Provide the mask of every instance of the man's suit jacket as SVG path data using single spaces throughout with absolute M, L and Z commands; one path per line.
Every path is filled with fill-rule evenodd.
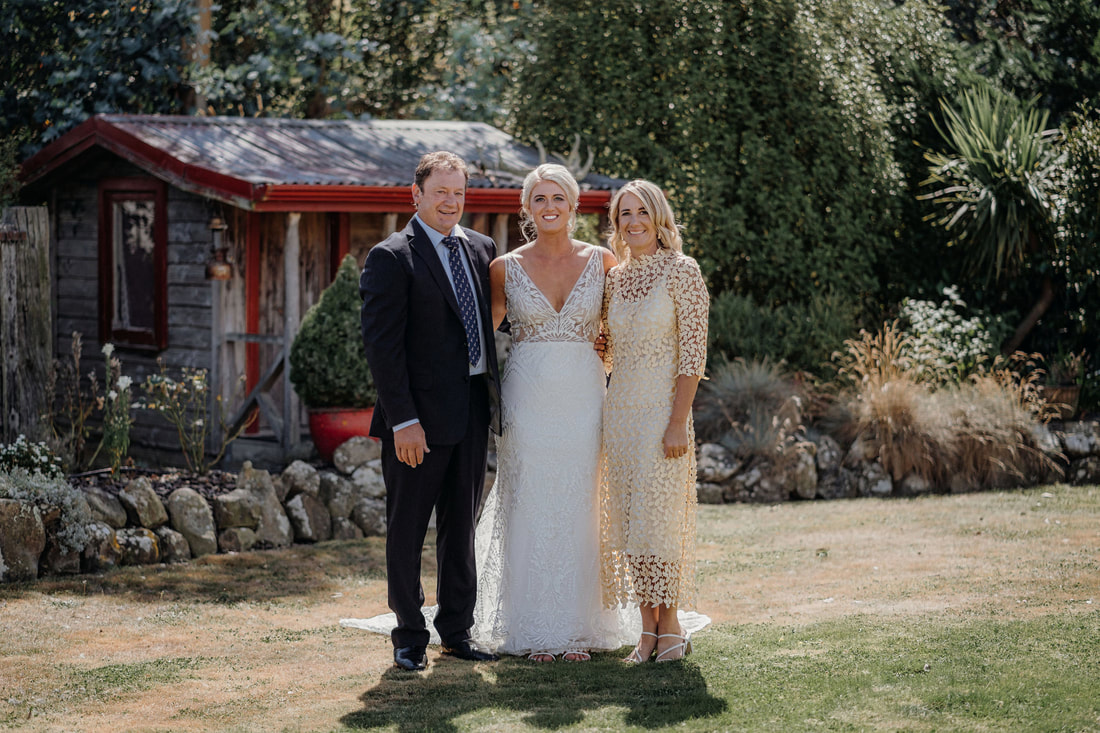
M 370 435 L 391 440 L 394 426 L 418 417 L 429 444 L 456 444 L 462 440 L 467 428 L 469 405 L 469 364 L 465 334 L 455 293 L 430 239 L 417 222 L 411 219 L 404 230 L 393 234 L 370 250 L 360 280 L 362 336 L 378 394 Z M 464 227 L 468 240 L 463 243 L 473 277 L 482 325 L 491 401 L 491 427 L 499 433 L 499 375 L 491 317 L 488 267 L 496 251 L 494 240 Z

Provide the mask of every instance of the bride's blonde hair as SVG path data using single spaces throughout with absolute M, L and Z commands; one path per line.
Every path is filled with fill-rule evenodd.
M 526 242 L 532 242 L 537 236 L 537 228 L 529 210 L 529 206 L 533 188 L 540 183 L 545 181 L 557 184 L 565 193 L 570 209 L 570 214 L 568 222 L 568 231 L 571 236 L 575 230 L 580 189 L 578 183 L 568 169 L 561 165 L 555 164 L 542 164 L 527 175 L 524 181 L 521 196 L 521 203 L 520 228 Z
M 614 196 L 609 206 L 610 229 L 607 233 L 608 243 L 620 263 L 627 261 L 630 256 L 630 251 L 622 236 L 618 220 L 622 197 L 629 192 L 637 196 L 648 213 L 656 231 L 659 248 L 681 252 L 683 247 L 681 233 L 671 208 L 660 188 L 651 182 L 636 178 L 623 186 Z

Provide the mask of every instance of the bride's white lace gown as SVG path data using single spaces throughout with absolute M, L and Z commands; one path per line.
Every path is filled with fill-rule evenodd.
M 601 599 L 599 486 L 601 465 L 601 432 L 605 379 L 603 364 L 591 345 L 599 332 L 604 280 L 601 251 L 592 247 L 589 260 L 560 312 L 556 312 L 513 255 L 505 256 L 505 291 L 513 341 L 502 384 L 503 434 L 497 441 L 497 478 L 485 504 L 475 538 L 479 578 L 473 638 L 499 652 L 516 655 L 537 652 L 561 653 L 570 650 L 617 649 L 636 640 L 640 626 L 635 610 L 605 608 Z

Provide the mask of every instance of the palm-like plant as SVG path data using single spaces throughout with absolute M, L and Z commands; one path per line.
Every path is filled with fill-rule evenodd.
M 979 87 L 963 94 L 957 109 L 941 101 L 946 125 L 935 124 L 951 151 L 927 153 L 931 175 L 921 184 L 935 188 L 921 198 L 931 200 L 940 210 L 928 217 L 950 234 L 949 244 L 964 248 L 968 273 L 984 277 L 987 282 L 1018 275 L 1034 253 L 1050 253 L 1054 246 L 1056 205 L 1063 187 L 1064 155 L 1059 146 L 1060 131 L 1045 129 L 1049 113 L 1036 107 L 1034 99 L 1024 103 Z M 1048 276 L 1044 276 L 1041 296 L 1004 349 L 1013 352 L 1053 301 L 1053 284 Z

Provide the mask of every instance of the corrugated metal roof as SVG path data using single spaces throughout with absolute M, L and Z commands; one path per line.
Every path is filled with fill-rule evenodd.
M 206 184 L 224 178 L 235 184 L 236 195 L 247 188 L 258 190 L 283 186 L 370 187 L 407 187 L 419 158 L 428 151 L 447 149 L 463 157 L 471 167 L 470 188 L 520 188 L 524 174 L 540 163 L 538 150 L 522 144 L 505 132 L 485 123 L 454 121 L 336 120 L 142 115 L 97 115 L 34 155 L 24 166 L 24 179 L 36 180 L 93 143 L 105 146 L 139 164 L 157 166 L 180 177 Z M 591 173 L 581 182 L 583 190 L 606 191 L 622 185 L 623 181 Z
M 460 155 L 475 168 L 472 185 L 499 187 L 520 186 L 523 174 L 540 163 L 537 151 L 521 144 L 505 132 L 486 124 L 473 122 L 310 120 L 254 118 L 103 115 L 100 119 L 185 163 L 261 185 L 314 185 L 407 186 L 421 154 L 442 148 Z

